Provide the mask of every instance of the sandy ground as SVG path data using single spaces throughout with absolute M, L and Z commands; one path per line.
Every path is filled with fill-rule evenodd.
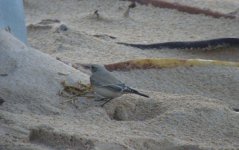
M 129 3 L 124 1 L 74 1 L 72 0 L 66 3 L 63 1 L 29 1 L 26 8 L 27 20 L 27 24 L 32 24 L 35 26 L 44 19 L 57 19 L 59 20 L 70 29 L 66 32 L 56 33 L 52 28 L 34 27 L 29 29 L 29 44 L 53 56 L 58 57 L 71 62 L 75 62 L 88 63 L 90 59 L 94 63 L 109 63 L 138 58 L 167 57 L 196 58 L 238 60 L 238 52 L 234 50 L 204 53 L 200 52 L 196 52 L 164 50 L 158 51 L 154 50 L 145 52 L 140 50 L 119 45 L 115 42 L 147 43 L 191 40 L 198 40 L 225 37 L 238 37 L 239 33 L 239 23 L 238 19 L 234 20 L 221 18 L 222 19 L 216 19 L 202 15 L 192 15 L 175 11 L 175 10 L 162 9 L 144 6 L 138 6 L 131 11 L 129 19 L 122 16 L 126 10 Z M 99 10 L 100 19 L 96 19 L 93 13 L 95 10 Z M 216 2 L 213 8 L 217 8 Z M 57 25 L 53 23 L 49 26 Z M 226 4 L 231 2 L 225 1 Z M 113 39 L 108 36 L 117 38 Z M 54 5 L 53 8 L 49 6 Z M 100 35 L 97 37 L 94 35 Z
M 0 59 L 1 64 L 0 71 L 0 95 L 5 101 L 0 107 L 0 149 L 47 149 L 52 150 L 65 149 L 124 150 L 191 149 L 238 149 L 239 133 L 239 103 L 238 99 L 239 71 L 238 67 L 206 66 L 180 67 L 168 69 L 133 70 L 124 72 L 116 70 L 113 74 L 129 85 L 151 96 L 149 100 L 141 97 L 132 95 L 125 95 L 112 101 L 103 108 L 99 107 L 92 99 L 78 98 L 75 104 L 67 103 L 62 106 L 61 102 L 67 99 L 56 94 L 62 89 L 61 81 L 66 80 L 65 74 L 72 80 L 79 80 L 85 83 L 89 83 L 89 73 L 84 70 L 79 71 L 56 60 L 56 57 L 71 63 L 94 63 L 107 64 L 131 59 L 150 58 L 190 58 L 211 59 L 229 61 L 239 61 L 239 48 L 221 49 L 213 51 L 189 50 L 149 50 L 145 51 L 117 44 L 117 42 L 144 43 L 192 40 L 201 40 L 224 37 L 234 37 L 239 38 L 239 20 L 221 18 L 217 19 L 201 15 L 192 15 L 174 10 L 156 8 L 149 6 L 138 6 L 131 11 L 128 18 L 123 16 L 130 2 L 115 0 L 25 0 L 25 9 L 28 32 L 28 45 L 39 50 L 31 49 L 4 32 L 0 34 L 0 48 L 1 52 Z M 239 2 L 231 0 L 201 0 L 197 1 L 184 0 L 176 2 L 202 8 L 208 8 L 225 13 L 233 11 L 239 7 Z M 99 13 L 99 18 L 93 13 L 96 9 Z

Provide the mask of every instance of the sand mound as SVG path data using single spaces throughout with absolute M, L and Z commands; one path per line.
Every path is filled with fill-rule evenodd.
M 167 93 L 189 95 L 199 95 L 211 98 L 215 98 L 219 100 L 224 101 L 232 106 L 232 107 L 239 108 L 238 98 L 239 96 L 238 94 L 239 92 L 237 87 L 239 82 L 239 67 L 220 66 L 212 65 L 207 66 L 178 67 L 173 68 L 157 69 L 138 70 L 124 71 L 115 71 L 114 74 L 119 78 L 126 83 L 130 84 L 131 86 L 146 90 L 153 91 L 163 92 Z M 132 80 L 133 77 L 136 80 Z

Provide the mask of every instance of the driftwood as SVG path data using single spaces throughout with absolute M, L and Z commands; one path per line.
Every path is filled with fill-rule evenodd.
M 209 9 L 203 9 L 195 7 L 184 5 L 177 3 L 173 3 L 160 0 L 128 0 L 131 1 L 135 1 L 139 3 L 139 4 L 146 5 L 150 4 L 156 7 L 172 9 L 175 9 L 179 11 L 184 12 L 191 14 L 203 14 L 207 16 L 212 16 L 210 17 L 218 18 L 222 17 L 232 19 L 236 18 L 235 16 L 228 14 L 224 14 L 219 12 L 213 11 Z
M 118 44 L 122 44 L 126 46 L 137 47 L 135 48 L 144 49 L 161 49 L 165 48 L 172 49 L 213 49 L 223 47 L 239 47 L 239 38 L 217 38 L 219 39 L 215 39 L 196 41 L 180 41 L 168 42 L 160 43 L 144 44 L 138 43 L 140 44 L 134 44 L 128 43 L 118 42 Z

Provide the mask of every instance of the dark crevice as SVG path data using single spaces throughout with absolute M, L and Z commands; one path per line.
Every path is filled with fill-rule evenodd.
M 232 107 L 233 111 L 238 112 L 239 112 L 239 108 L 233 108 Z
M 1 105 L 5 102 L 3 98 L 0 97 L 0 105 Z

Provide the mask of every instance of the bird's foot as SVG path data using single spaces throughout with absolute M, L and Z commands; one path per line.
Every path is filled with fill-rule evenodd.
M 114 98 L 108 98 L 107 101 L 100 105 L 102 107 L 113 99 Z
M 103 101 L 107 99 L 108 98 L 98 98 L 94 99 L 94 101 Z

